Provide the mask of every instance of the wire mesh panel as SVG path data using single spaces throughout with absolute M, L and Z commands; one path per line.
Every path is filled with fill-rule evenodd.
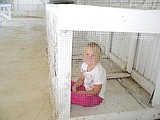
M 84 0 L 77 0 L 77 4 L 88 5 L 102 6 L 115 7 L 131 8 L 146 9 L 160 9 L 160 1 L 158 0 L 86 0 L 88 1 Z
M 112 37 L 112 41 L 111 45 L 112 44 L 111 48 L 111 52 L 114 54 L 118 57 L 125 62 L 127 62 L 129 51 L 129 49 L 130 45 L 129 47 L 130 40 L 132 39 L 131 37 L 133 36 L 130 36 L 134 33 L 113 33 Z M 134 37 L 133 39 L 135 39 Z M 136 35 L 135 36 L 136 38 Z
M 117 36 L 113 37 L 116 38 L 116 39 L 112 40 L 111 35 L 113 35 L 113 33 L 111 32 L 107 32 L 89 31 L 74 31 L 73 34 L 72 54 L 72 80 L 77 80 L 80 74 L 80 68 L 83 61 L 83 56 L 82 56 L 84 48 L 89 42 L 93 42 L 97 43 L 101 46 L 102 52 L 101 60 L 100 61 L 103 65 L 105 68 L 108 74 L 112 73 L 121 72 L 122 72 L 122 69 L 117 65 L 109 59 L 108 60 L 109 52 L 112 52 L 116 55 L 116 53 L 114 53 L 114 48 L 117 49 L 115 50 L 119 49 L 117 52 L 121 49 L 122 45 L 124 48 L 122 49 L 122 53 L 120 54 L 124 54 L 124 52 L 123 50 L 128 51 L 129 49 L 129 45 L 124 46 L 121 44 L 122 40 L 115 37 Z M 123 58 L 124 56 L 120 55 L 117 55 L 117 57 Z M 120 46 L 114 46 L 115 45 L 112 44 L 116 43 Z M 129 40 L 128 38 L 127 41 L 123 41 L 127 44 Z M 119 33 L 119 37 L 120 35 L 123 36 L 123 34 Z M 118 33 L 115 33 L 115 35 L 118 34 Z M 129 56 L 127 55 L 126 55 L 127 58 Z M 119 45 L 120 43 L 121 45 Z M 113 45 L 114 47 L 113 49 Z M 108 52 L 106 52 L 107 50 Z M 129 36 L 129 33 L 128 34 Z

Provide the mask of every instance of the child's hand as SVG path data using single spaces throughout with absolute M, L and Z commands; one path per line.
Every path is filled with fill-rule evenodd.
M 75 84 L 72 88 L 73 93 L 74 92 L 78 92 L 77 91 Z
M 77 91 L 78 94 L 85 94 L 87 92 L 85 91 Z

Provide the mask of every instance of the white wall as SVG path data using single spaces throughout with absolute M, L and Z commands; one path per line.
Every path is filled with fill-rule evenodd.
M 134 69 L 145 77 L 150 80 L 151 80 L 155 85 L 156 81 L 155 77 L 158 70 L 157 68 L 160 54 L 160 34 L 141 34 L 141 35 L 138 41 L 136 54 L 135 59 L 134 65 Z
M 131 39 L 131 34 L 133 33 L 113 33 L 112 38 L 112 43 L 111 41 L 112 47 L 111 45 L 111 50 L 110 52 L 117 56 L 117 57 L 126 63 L 127 63 L 129 51 L 129 44 L 132 38 Z

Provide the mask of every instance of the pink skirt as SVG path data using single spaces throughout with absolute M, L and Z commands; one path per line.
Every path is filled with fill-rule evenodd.
M 71 104 L 74 104 L 79 105 L 85 107 L 93 107 L 100 104 L 101 103 L 103 99 L 98 95 L 93 95 L 79 94 L 72 91 L 71 92 Z M 77 91 L 86 91 L 84 86 L 82 85 L 78 87 L 77 86 Z M 71 82 L 71 88 L 75 83 L 76 82 Z

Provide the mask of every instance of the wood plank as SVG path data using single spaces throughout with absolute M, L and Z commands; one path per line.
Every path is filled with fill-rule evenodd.
M 124 62 L 113 54 L 111 53 L 109 53 L 109 57 L 115 64 L 116 62 L 117 67 L 118 65 L 124 72 L 126 69 L 126 63 Z
M 158 46 L 157 47 L 158 43 L 157 45 L 157 39 L 154 39 L 157 37 L 153 37 L 156 35 L 152 34 L 153 35 L 149 34 L 149 40 L 150 38 L 149 46 L 148 50 L 149 49 L 147 53 L 147 61 L 146 62 L 144 75 L 145 77 L 152 81 L 151 78 L 152 71 L 154 70 L 153 67 L 154 61 L 156 57 L 155 55 L 156 53 L 156 49 Z
M 115 63 L 110 59 L 105 57 L 103 59 L 103 56 L 100 62 L 105 69 L 107 73 L 107 74 L 112 73 L 119 73 L 123 72 L 121 68 Z
M 131 77 L 139 84 L 149 93 L 152 95 L 153 91 L 154 91 L 155 85 L 150 81 L 143 76 L 139 73 L 134 70 L 132 70 Z
M 131 78 L 124 78 L 118 79 L 119 83 L 134 97 L 138 102 L 140 104 L 145 108 L 150 107 L 151 107 L 151 104 L 149 103 L 151 98 L 151 96 L 145 89 L 135 82 L 136 81 L 132 79 L 134 78 L 129 77 Z
M 137 48 L 136 57 L 135 66 L 135 70 L 138 70 L 140 59 L 141 54 L 142 42 L 144 41 L 140 40 L 140 37 L 139 37 L 137 42 L 139 43 Z M 140 33 L 140 35 L 141 35 L 141 34 Z
M 111 79 L 124 78 L 132 76 L 131 75 L 127 73 L 111 73 L 107 74 L 107 79 Z
M 111 31 L 105 41 L 106 42 L 105 45 L 105 54 L 107 57 L 108 58 L 110 50 L 111 44 L 111 38 L 113 34 Z
M 140 49 L 141 49 L 140 57 L 139 61 L 138 70 L 137 71 L 143 75 L 144 75 L 145 67 L 147 60 L 147 58 L 149 47 L 150 38 L 149 40 L 148 37 L 146 34 L 141 34 L 140 41 L 142 41 L 142 45 Z

